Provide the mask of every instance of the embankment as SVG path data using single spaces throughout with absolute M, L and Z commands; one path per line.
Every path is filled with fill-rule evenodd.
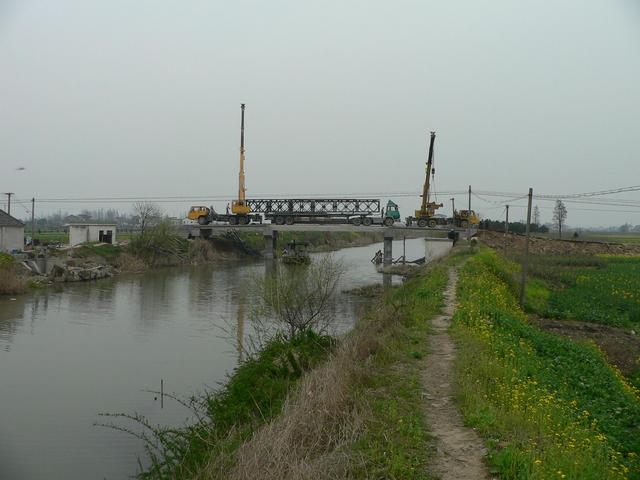
M 175 463 L 166 471 L 149 471 L 145 478 L 194 478 L 203 479 L 226 478 L 296 479 L 327 478 L 426 478 L 432 443 L 426 429 L 422 381 L 429 330 L 428 320 L 440 310 L 447 278 L 447 265 L 439 264 L 423 269 L 422 275 L 414 277 L 402 287 L 391 291 L 361 318 L 353 330 L 340 340 L 334 340 L 324 359 L 302 362 L 281 357 L 260 368 L 241 366 L 218 393 L 203 399 L 203 404 L 212 405 L 210 398 L 246 400 L 240 412 L 232 405 L 208 413 L 197 429 L 180 430 L 181 445 L 190 447 L 176 450 L 170 447 L 155 465 L 166 465 L 169 459 Z M 265 378 L 292 368 L 297 363 L 301 374 L 282 388 L 273 388 Z M 243 392 L 235 386 L 241 377 L 250 388 Z M 252 404 L 254 397 L 261 400 Z
M 36 271 L 20 267 L 17 262 L 8 260 L 0 265 L 0 294 L 17 294 L 27 291 L 29 286 L 40 287 L 52 283 L 59 283 L 95 280 L 125 273 L 138 273 L 159 267 L 186 265 L 195 265 L 260 257 L 264 245 L 262 235 L 244 234 L 203 239 L 187 240 L 177 235 L 168 228 L 161 226 L 144 235 L 132 238 L 129 242 L 120 245 L 98 244 L 87 244 L 72 248 L 51 248 L 47 250 L 48 275 L 43 275 Z M 282 244 L 292 240 L 309 242 L 311 251 L 327 251 L 353 246 L 367 245 L 381 240 L 381 234 L 349 232 L 309 232 L 293 233 L 287 232 L 279 239 Z

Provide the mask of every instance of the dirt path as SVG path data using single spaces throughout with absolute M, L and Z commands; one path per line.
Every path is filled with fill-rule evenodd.
M 431 324 L 434 332 L 429 338 L 429 353 L 426 359 L 426 369 L 422 379 L 425 391 L 426 407 L 426 415 L 432 434 L 436 437 L 437 454 L 431 467 L 431 472 L 444 480 L 474 480 L 490 478 L 483 459 L 487 452 L 478 434 L 474 430 L 464 426 L 461 415 L 453 402 L 454 386 L 454 361 L 456 354 L 456 348 L 448 332 L 456 304 L 455 296 L 457 279 L 457 271 L 452 268 L 449 272 L 449 280 L 445 295 L 445 307 L 442 314 L 433 318 Z

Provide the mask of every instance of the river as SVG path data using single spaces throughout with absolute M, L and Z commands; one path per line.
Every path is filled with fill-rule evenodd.
M 144 390 L 158 390 L 163 379 L 165 391 L 185 396 L 220 384 L 238 363 L 238 331 L 227 336 L 222 331 L 239 326 L 241 340 L 251 303 L 247 287 L 255 276 L 264 274 L 265 262 L 257 261 L 158 270 L 139 275 L 125 275 L 92 283 L 68 284 L 58 291 L 52 288 L 12 299 L 0 298 L 0 480 L 79 479 L 124 479 L 135 475 L 139 469 L 138 458 L 145 458 L 141 442 L 132 436 L 107 428 L 94 426 L 95 421 L 109 421 L 98 416 L 102 412 L 140 413 L 158 425 L 182 425 L 189 413 L 175 401 L 165 400 L 162 409 L 157 396 Z M 332 254 L 344 262 L 347 270 L 340 282 L 340 290 L 381 282 L 381 276 L 369 261 L 382 244 L 344 249 Z M 351 326 L 364 299 L 340 293 L 335 306 L 336 317 L 343 330 Z M 425 242 L 421 239 L 406 240 L 407 259 L 425 256 Z M 402 244 L 394 241 L 394 256 L 402 255 Z

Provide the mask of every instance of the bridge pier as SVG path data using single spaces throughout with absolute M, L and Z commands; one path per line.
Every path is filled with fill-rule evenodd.
M 278 230 L 266 229 L 263 234 L 265 242 L 265 251 L 264 256 L 266 260 L 273 260 L 276 256 L 277 250 L 277 246 Z
M 393 260 L 392 251 L 393 231 L 387 229 L 384 233 L 384 238 L 383 261 L 383 266 L 387 266 L 391 265 Z

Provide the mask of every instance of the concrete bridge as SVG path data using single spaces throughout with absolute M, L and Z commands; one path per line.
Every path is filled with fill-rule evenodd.
M 308 224 L 278 225 L 266 224 L 253 224 L 232 226 L 228 224 L 188 225 L 184 227 L 190 237 L 207 237 L 223 234 L 229 231 L 262 233 L 265 241 L 265 259 L 273 259 L 276 255 L 279 232 L 350 232 L 383 233 L 384 248 L 383 253 L 383 265 L 391 265 L 393 257 L 392 246 L 392 240 L 400 238 L 404 234 L 416 238 L 422 237 L 429 241 L 440 242 L 452 242 L 447 237 L 447 233 L 453 228 L 445 226 L 431 228 L 423 228 L 415 226 L 395 225 L 391 227 L 373 226 L 357 226 L 349 224 Z M 468 229 L 454 228 L 463 239 L 468 234 Z M 477 233 L 477 229 L 471 229 L 470 233 L 472 237 Z

